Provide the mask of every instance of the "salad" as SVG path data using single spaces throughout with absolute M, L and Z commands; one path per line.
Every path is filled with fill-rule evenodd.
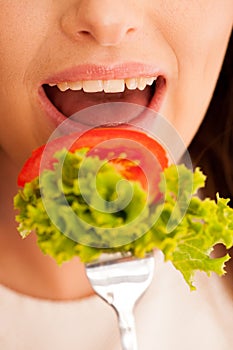
M 119 252 L 123 254 L 130 253 L 137 257 L 143 257 L 154 248 L 163 251 L 165 261 L 169 260 L 181 273 L 191 289 L 195 289 L 193 278 L 197 270 L 203 271 L 209 275 L 212 271 L 223 276 L 225 264 L 230 258 L 228 254 L 219 258 L 212 257 L 212 253 L 215 245 L 221 243 L 228 249 L 233 246 L 233 211 L 228 205 L 229 201 L 216 195 L 216 200 L 202 199 L 197 195 L 200 188 L 204 187 L 206 178 L 199 168 L 193 171 L 182 165 L 168 165 L 167 153 L 156 140 L 142 132 L 137 130 L 110 127 L 93 129 L 81 135 L 73 134 L 56 139 L 35 150 L 23 166 L 18 178 L 19 189 L 14 199 L 14 205 L 17 211 L 16 219 L 19 224 L 18 229 L 23 239 L 33 232 L 37 235 L 39 247 L 45 254 L 49 254 L 60 264 L 77 256 L 85 263 L 98 259 L 101 254 Z

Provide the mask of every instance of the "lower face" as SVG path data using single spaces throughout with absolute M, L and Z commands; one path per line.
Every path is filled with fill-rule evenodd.
M 0 75 L 1 79 L 0 94 L 0 145 L 9 157 L 21 165 L 34 148 L 45 142 L 56 127 L 74 113 L 86 107 L 107 102 L 128 102 L 150 107 L 163 116 L 172 124 L 188 146 L 204 116 L 212 95 L 224 56 L 231 30 L 233 5 L 232 0 L 225 0 L 224 4 L 218 0 L 205 0 L 201 3 L 195 0 L 187 1 L 160 0 L 156 1 L 118 1 L 117 5 L 105 0 L 96 8 L 94 1 L 63 1 L 55 3 L 51 0 L 32 1 L 22 0 L 12 3 L 6 0 L 1 2 L 0 23 Z M 79 120 L 80 128 L 93 125 L 93 120 Z M 107 122 L 112 124 L 119 123 L 113 118 Z M 104 124 L 100 117 L 99 123 Z

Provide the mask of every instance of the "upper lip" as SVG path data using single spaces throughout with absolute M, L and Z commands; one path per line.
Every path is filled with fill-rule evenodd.
M 103 65 L 89 64 L 81 65 L 74 67 L 66 69 L 60 72 L 57 72 L 49 76 L 43 81 L 42 80 L 41 85 L 46 84 L 53 83 L 55 84 L 63 82 L 74 82 L 80 80 L 95 80 L 100 79 L 104 80 L 115 79 L 123 79 L 137 77 L 147 77 L 158 76 L 162 75 L 165 78 L 165 74 L 159 68 L 154 65 L 145 64 L 136 62 L 131 62 L 129 63 L 113 65 Z

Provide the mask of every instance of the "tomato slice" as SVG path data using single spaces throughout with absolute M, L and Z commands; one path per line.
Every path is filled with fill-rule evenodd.
M 89 149 L 89 154 L 97 155 L 102 159 L 108 159 L 123 176 L 127 179 L 138 181 L 142 184 L 143 188 L 147 187 L 148 183 L 155 189 L 158 182 L 161 171 L 168 166 L 168 161 L 165 149 L 154 139 L 141 131 L 133 129 L 128 129 L 110 127 L 104 128 L 91 129 L 80 135 L 80 133 L 75 133 L 61 137 L 50 142 L 46 145 L 44 145 L 33 151 L 32 155 L 25 163 L 18 177 L 18 184 L 21 188 L 28 182 L 30 182 L 39 175 L 39 173 L 45 169 L 52 169 L 54 164 L 57 160 L 53 157 L 55 152 L 65 147 L 71 152 L 84 147 Z M 122 159 L 122 154 L 125 154 L 125 158 Z M 42 155 L 45 150 L 45 156 Z M 109 158 L 109 153 L 112 156 Z

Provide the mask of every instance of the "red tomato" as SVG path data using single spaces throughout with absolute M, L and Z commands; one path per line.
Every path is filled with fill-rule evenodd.
M 159 180 L 161 171 L 168 165 L 168 161 L 166 152 L 160 144 L 156 140 L 142 132 L 137 130 L 110 127 L 108 128 L 102 128 L 92 129 L 81 135 L 77 133 L 72 134 L 56 139 L 41 147 L 33 151 L 32 155 L 25 163 L 18 177 L 18 185 L 22 187 L 28 182 L 39 176 L 39 173 L 45 169 L 52 169 L 54 164 L 57 160 L 53 158 L 55 152 L 65 147 L 71 152 L 84 147 L 89 148 L 88 154 L 93 155 L 97 155 L 102 159 L 108 159 L 121 174 L 127 179 L 139 181 L 145 190 L 150 185 L 155 191 Z M 41 163 L 43 153 L 46 149 L 45 158 L 43 155 L 43 163 Z M 126 157 L 122 159 L 122 154 Z

